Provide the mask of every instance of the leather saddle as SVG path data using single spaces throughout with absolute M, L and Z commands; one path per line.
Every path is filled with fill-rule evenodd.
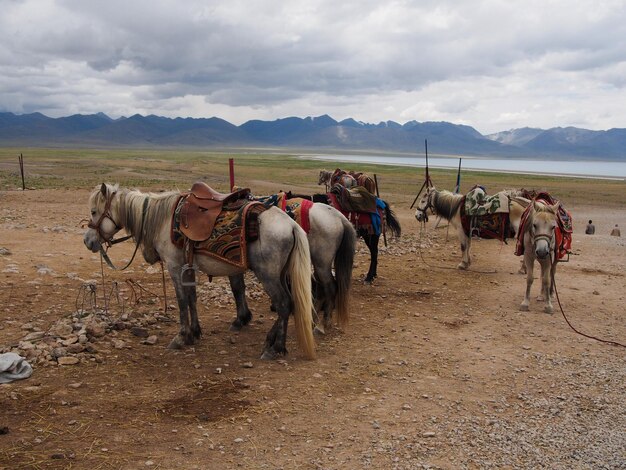
M 247 188 L 239 189 L 231 193 L 220 193 L 216 191 L 203 182 L 196 182 L 192 186 L 190 191 L 185 198 L 180 209 L 180 231 L 188 238 L 193 241 L 202 241 L 209 238 L 213 230 L 217 218 L 223 209 L 223 206 L 241 199 L 246 199 L 250 193 L 250 189 Z

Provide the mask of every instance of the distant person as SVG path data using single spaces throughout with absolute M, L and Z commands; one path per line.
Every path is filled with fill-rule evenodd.
M 585 234 L 590 235 L 596 234 L 595 233 L 595 226 L 590 219 L 586 227 Z
M 621 233 L 617 223 L 615 226 L 612 230 L 610 234 L 612 236 L 621 237 Z

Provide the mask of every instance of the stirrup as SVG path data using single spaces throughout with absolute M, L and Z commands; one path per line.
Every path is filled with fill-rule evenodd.
M 180 276 L 181 280 L 181 285 L 184 287 L 193 287 L 197 286 L 195 274 L 199 267 L 195 264 L 191 265 L 187 263 L 181 267 L 181 272 Z M 192 274 L 192 281 L 185 281 L 185 274 L 190 270 Z

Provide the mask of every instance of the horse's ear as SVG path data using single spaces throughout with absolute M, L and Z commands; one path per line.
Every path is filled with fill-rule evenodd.
M 559 209 L 560 203 L 558 202 L 551 206 L 550 205 L 550 210 L 555 214 L 557 214 Z
M 534 200 L 533 201 L 533 208 L 535 211 L 539 211 L 541 209 L 541 205 L 539 204 Z
M 106 198 L 107 194 L 107 187 L 105 183 L 102 183 L 100 190 L 103 196 Z

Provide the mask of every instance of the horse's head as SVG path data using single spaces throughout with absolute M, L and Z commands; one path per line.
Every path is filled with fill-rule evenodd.
M 331 174 L 332 173 L 326 170 L 320 170 L 318 181 L 318 185 L 320 185 L 328 183 L 330 179 Z
M 89 229 L 85 234 L 84 239 L 84 243 L 90 251 L 95 252 L 100 250 L 102 243 L 107 243 L 111 241 L 116 233 L 123 228 L 116 221 L 119 208 L 118 185 L 103 184 L 92 193 L 89 200 L 90 212 L 90 216 L 88 225 Z
M 416 210 L 415 217 L 418 222 L 428 222 L 428 215 L 427 213 L 428 209 L 432 209 L 432 203 L 431 198 L 436 188 L 429 186 L 427 186 L 424 192 L 417 205 Z
M 556 216 L 559 204 L 551 205 L 546 205 L 533 201 L 533 212 L 532 225 L 530 229 L 531 236 L 536 257 L 540 259 L 545 259 L 553 251 L 555 243 L 555 232 L 557 224 Z

